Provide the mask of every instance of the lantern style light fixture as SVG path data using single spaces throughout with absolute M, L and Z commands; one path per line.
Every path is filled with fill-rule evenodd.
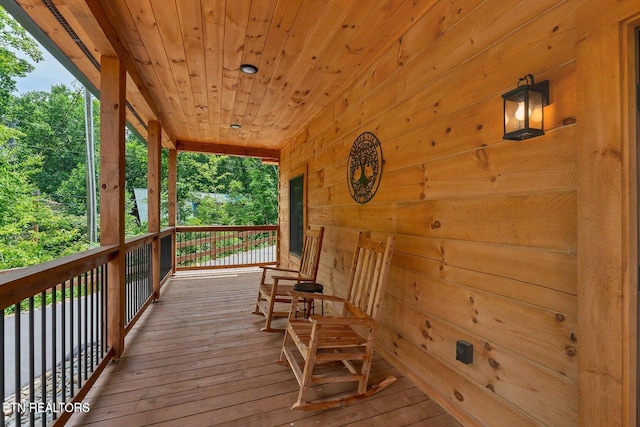
M 502 95 L 504 102 L 504 139 L 515 140 L 522 140 L 538 136 L 544 135 L 544 106 L 549 105 L 549 80 L 536 84 L 533 75 L 528 74 L 518 80 L 517 88 Z

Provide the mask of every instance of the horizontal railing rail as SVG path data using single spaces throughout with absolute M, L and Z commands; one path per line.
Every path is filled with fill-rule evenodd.
M 263 225 L 261 226 L 190 226 L 176 227 L 176 269 L 201 269 L 255 266 L 277 264 L 279 237 L 279 225 Z

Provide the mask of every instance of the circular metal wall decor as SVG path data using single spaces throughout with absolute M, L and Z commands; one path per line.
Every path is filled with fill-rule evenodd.
M 383 162 L 381 145 L 376 135 L 370 132 L 364 132 L 357 137 L 354 142 L 350 151 L 347 166 L 347 180 L 350 194 L 355 201 L 362 204 L 369 202 L 374 196 L 380 184 Z

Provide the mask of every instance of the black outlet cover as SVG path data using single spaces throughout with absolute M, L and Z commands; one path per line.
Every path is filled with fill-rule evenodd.
M 467 341 L 461 340 L 456 341 L 456 360 L 457 360 L 465 364 L 469 364 L 473 362 L 473 345 Z

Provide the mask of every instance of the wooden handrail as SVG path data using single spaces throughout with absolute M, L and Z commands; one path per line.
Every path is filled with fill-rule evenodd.
M 25 299 L 43 292 L 56 285 L 78 275 L 82 274 L 108 262 L 118 250 L 117 245 L 103 246 L 83 252 L 37 265 L 6 271 L 0 274 L 0 309 L 4 309 Z
M 129 252 L 146 245 L 152 243 L 155 237 L 155 233 L 146 233 L 141 235 L 130 238 L 125 241 L 125 252 Z
M 176 232 L 189 232 L 222 231 L 265 231 L 278 230 L 280 225 L 255 225 L 253 226 L 179 226 L 175 227 Z
M 161 230 L 159 235 L 161 239 L 162 238 L 172 234 L 175 230 L 175 227 L 169 227 Z

